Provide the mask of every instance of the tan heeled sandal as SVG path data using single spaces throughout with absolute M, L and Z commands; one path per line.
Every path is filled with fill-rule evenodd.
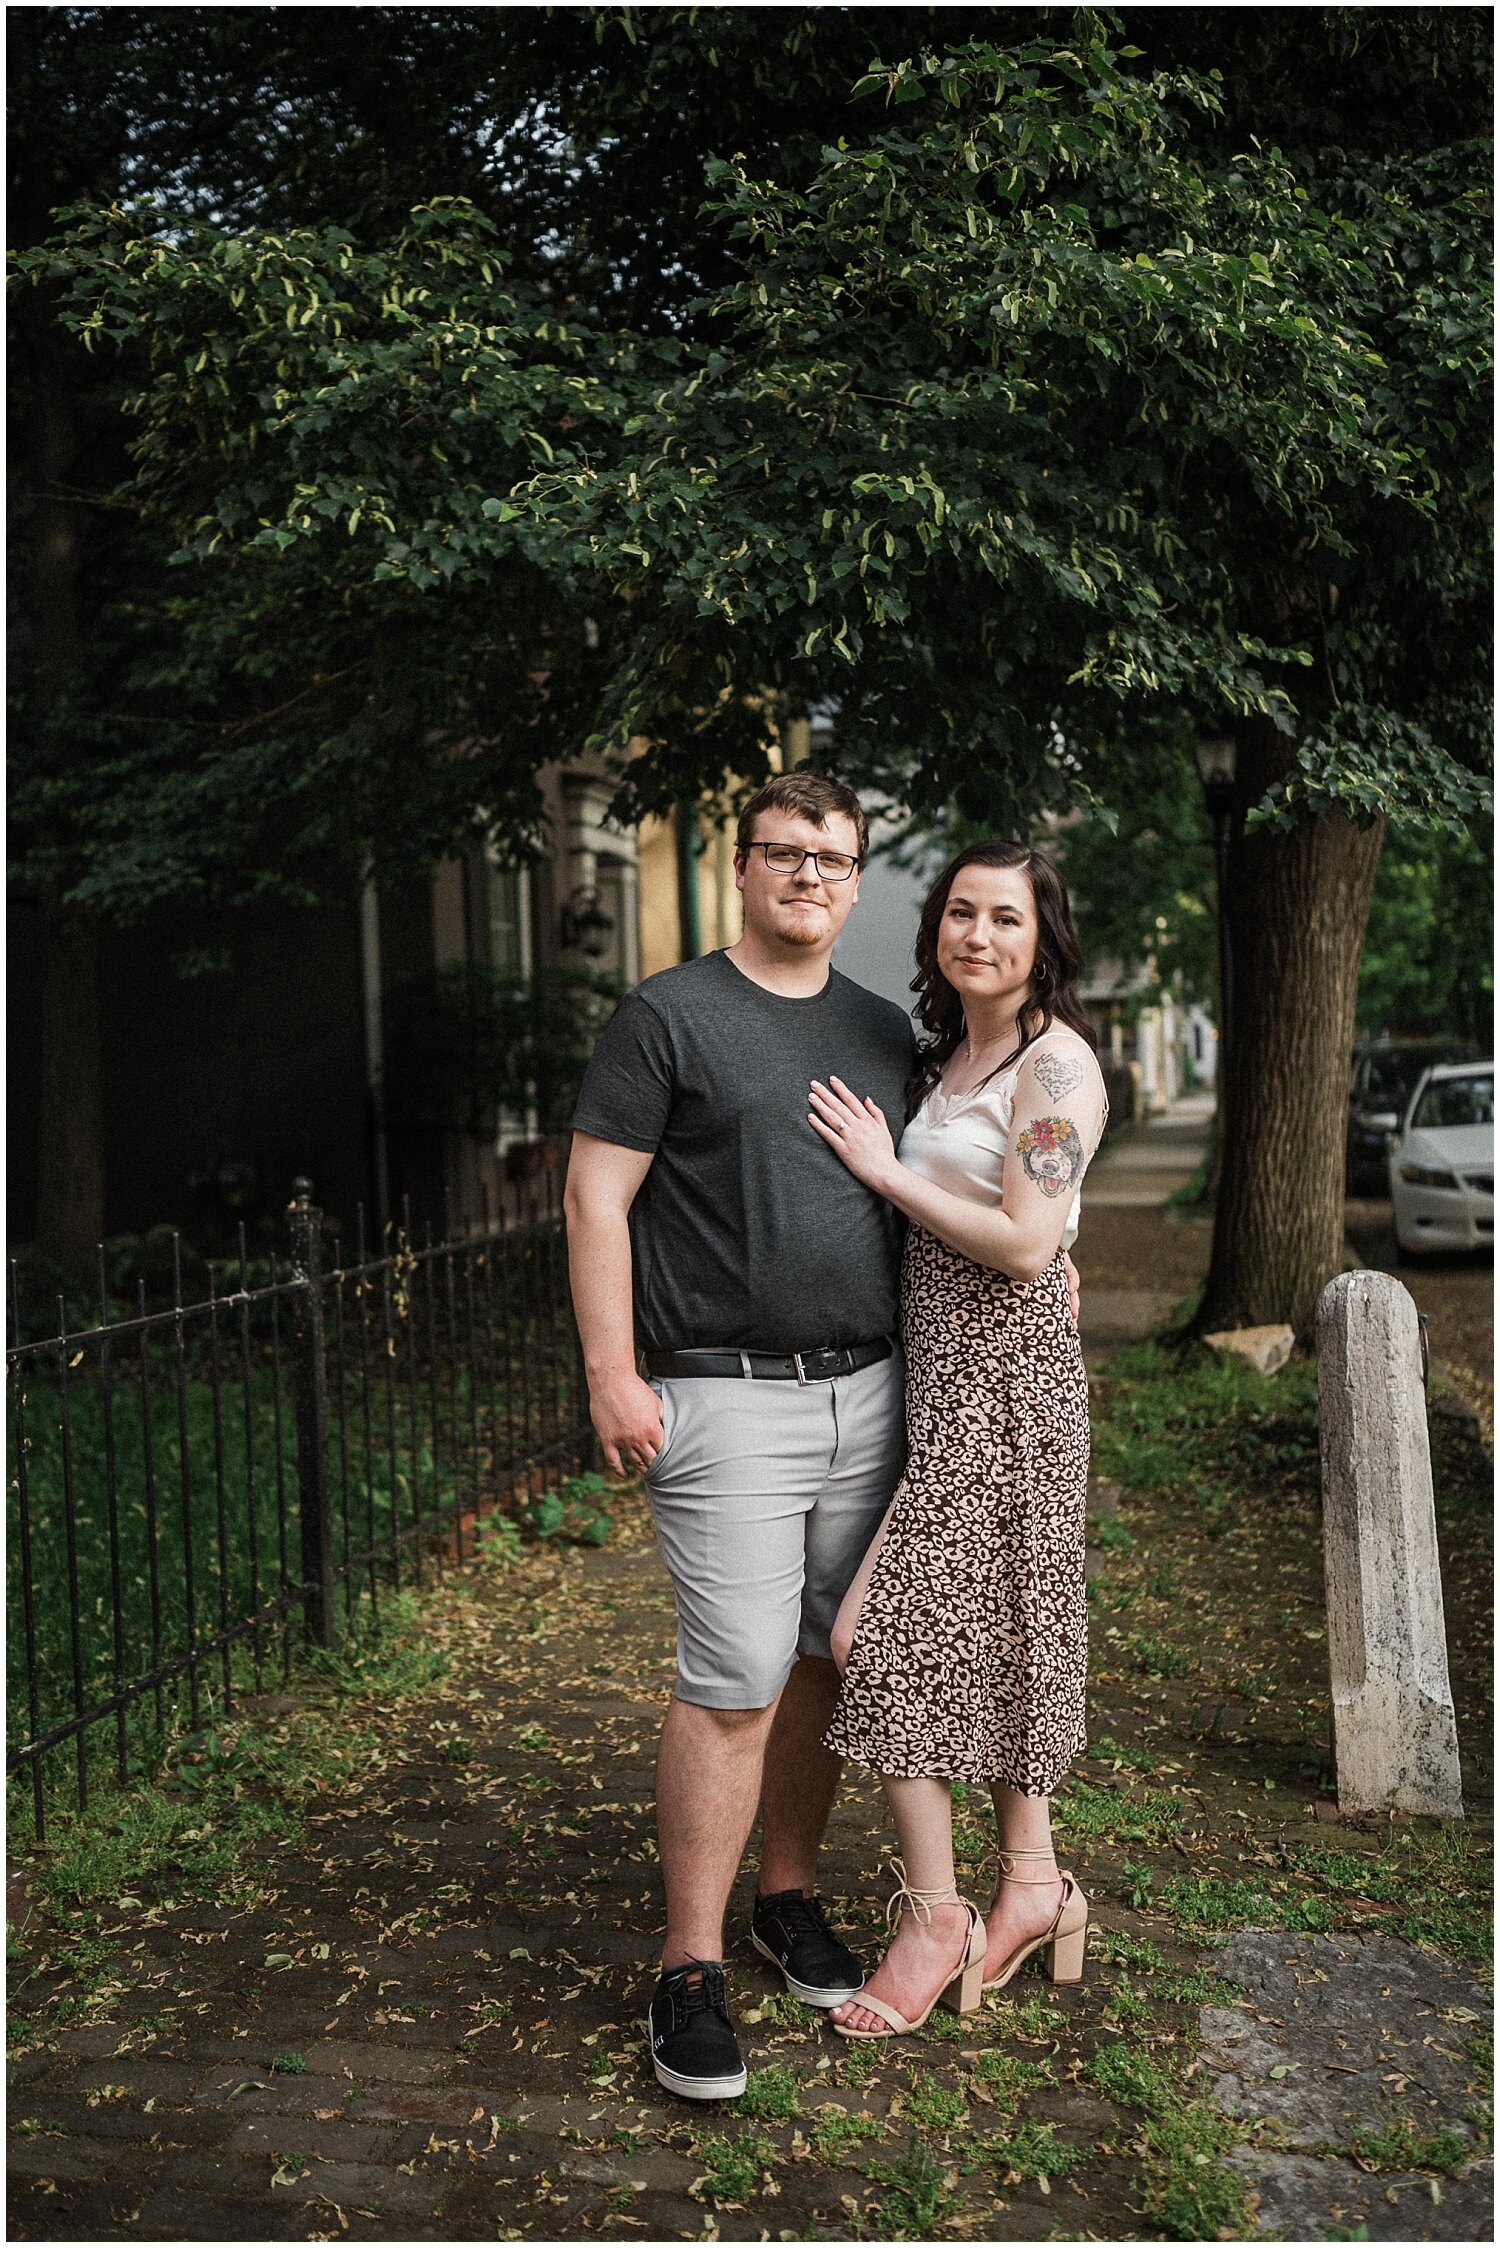
M 980 2003 L 986 1942 L 985 1922 L 973 1903 L 959 1895 L 954 1885 L 932 1891 L 914 1888 L 907 1882 L 903 1862 L 893 1861 L 899 1884 L 887 1907 L 888 1927 L 895 1928 L 904 1907 L 910 1905 L 914 1917 L 931 1924 L 933 1907 L 946 1903 L 961 1904 L 968 1916 L 968 1929 L 962 1954 L 954 1969 L 921 2013 L 910 2021 L 891 2005 L 864 1989 L 847 2002 L 876 2014 L 890 2026 L 886 2030 L 873 2030 L 848 2026 L 829 2016 L 836 2033 L 855 2040 L 880 2041 L 894 2034 L 907 2034 L 921 2028 L 940 2002 L 960 2014 L 976 2011 Z
M 984 1991 L 1003 1988 L 1034 1953 L 1047 1947 L 1047 1971 L 1054 1984 L 1076 1984 L 1083 1980 L 1089 1914 L 1087 1898 L 1070 1873 L 1060 1868 L 1044 1876 L 1016 1872 L 1017 1861 L 1042 1859 L 1054 1864 L 1054 1853 L 1051 1848 L 999 1852 L 1000 1879 L 1017 1885 L 1048 1886 L 1060 1879 L 1064 1894 L 1051 1927 L 1019 1946 L 1006 1960 L 996 1975 L 982 1982 Z

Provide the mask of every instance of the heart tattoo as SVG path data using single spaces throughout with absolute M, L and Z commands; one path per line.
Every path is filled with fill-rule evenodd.
M 1059 1099 L 1078 1086 L 1082 1078 L 1082 1064 L 1064 1054 L 1053 1051 L 1045 1053 L 1038 1057 L 1035 1064 L 1035 1076 L 1050 1098 Z

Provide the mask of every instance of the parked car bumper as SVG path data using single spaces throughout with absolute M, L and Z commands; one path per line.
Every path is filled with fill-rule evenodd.
M 1472 1250 L 1493 1245 L 1493 1198 L 1470 1190 L 1457 1192 L 1414 1186 L 1395 1178 L 1392 1182 L 1393 1220 L 1399 1247 L 1411 1253 Z

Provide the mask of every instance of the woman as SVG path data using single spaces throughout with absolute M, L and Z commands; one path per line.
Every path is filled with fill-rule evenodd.
M 910 1219 L 902 1286 L 908 1434 L 908 1469 L 842 1606 L 832 1639 L 845 1686 L 826 1745 L 880 1771 L 902 1850 L 891 1947 L 867 1987 L 829 2016 L 844 2036 L 878 2038 L 920 2026 L 940 1997 L 966 2011 L 1045 1945 L 1055 1981 L 1081 1979 L 1088 1904 L 1053 1856 L 1048 1799 L 1083 1744 L 1085 1648 L 1083 1549 L 1088 1433 L 1086 1377 L 1068 1303 L 1062 1256 L 1077 1230 L 1078 1185 L 1102 1133 L 1107 1105 L 1089 1028 L 1072 991 L 1082 963 L 1064 885 L 1048 858 L 1017 843 L 984 842 L 958 854 L 924 905 L 917 944 L 919 1019 L 928 1033 L 898 1154 L 879 1110 L 836 1079 L 812 1084 L 809 1121 L 852 1172 Z M 1000 1884 L 986 1915 L 958 1895 L 954 1881 L 950 1782 L 988 1783 L 998 1823 Z

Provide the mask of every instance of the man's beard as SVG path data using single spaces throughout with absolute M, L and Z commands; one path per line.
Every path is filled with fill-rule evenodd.
M 810 915 L 797 914 L 792 916 L 788 924 L 779 927 L 778 934 L 781 940 L 796 946 L 812 946 L 822 943 L 826 931 L 823 927 L 814 923 Z

